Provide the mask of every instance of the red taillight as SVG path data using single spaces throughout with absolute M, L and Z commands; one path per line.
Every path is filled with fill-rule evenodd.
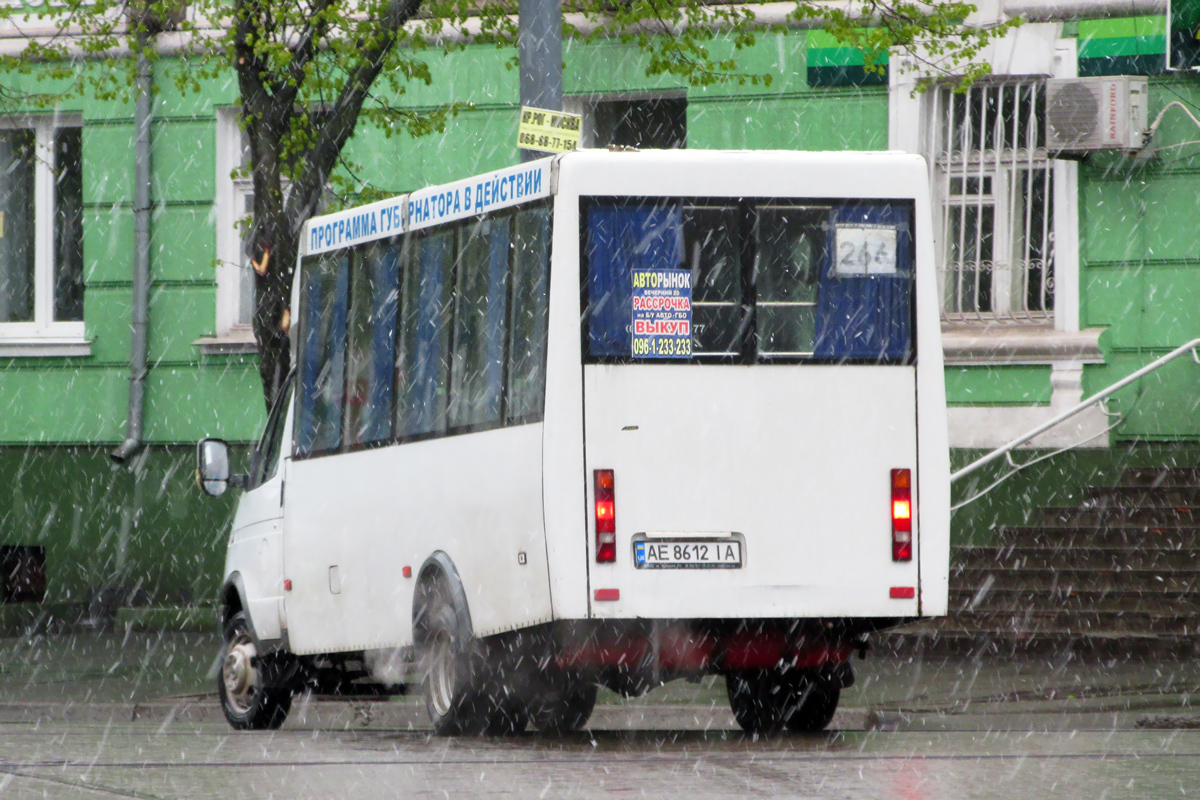
M 596 541 L 596 563 L 614 563 L 616 554 L 614 470 L 602 469 L 594 471 L 595 519 Z
M 892 554 L 893 561 L 912 561 L 912 516 L 911 487 L 911 469 L 892 469 L 891 474 Z

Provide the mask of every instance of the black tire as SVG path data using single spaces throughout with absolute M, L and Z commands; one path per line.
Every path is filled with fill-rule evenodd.
M 423 686 L 427 712 L 435 733 L 441 736 L 484 733 L 486 721 L 481 712 L 474 657 L 470 650 L 471 642 L 465 641 L 453 609 L 445 602 L 441 593 L 436 593 L 429 599 L 429 607 L 424 610 L 419 645 L 419 660 L 423 675 Z
M 468 735 L 511 735 L 521 733 L 528 724 L 528 714 L 524 705 L 514 697 L 505 695 L 485 674 L 485 665 L 473 636 L 465 629 L 447 598 L 449 594 L 438 587 L 426 595 L 426 606 L 420 610 L 417 629 L 419 653 L 427 712 L 435 733 L 441 736 Z
M 507 700 L 497 701 L 498 693 L 485 692 L 482 700 L 485 705 L 483 713 L 486 720 L 484 734 L 491 736 L 509 736 L 518 735 L 524 732 L 530 721 L 530 715 L 526 705 L 515 697 Z
M 824 730 L 832 720 L 836 711 L 840 697 L 840 689 L 837 685 L 813 676 L 805 676 L 796 682 L 791 706 L 786 714 L 785 725 L 788 730 L 794 732 L 818 732 Z
M 562 689 L 551 693 L 540 701 L 532 710 L 532 719 L 535 727 L 541 732 L 556 734 L 575 732 L 581 729 L 586 725 L 592 714 L 596 703 L 598 687 L 594 684 L 578 682 L 570 682 Z
M 283 724 L 290 710 L 293 694 L 290 688 L 272 685 L 270 671 L 263 668 L 262 660 L 258 656 L 249 622 L 244 612 L 239 612 L 231 618 L 224 631 L 218 679 L 218 688 L 222 709 L 230 725 L 236 730 L 254 730 L 277 729 Z
M 790 687 L 777 670 L 742 670 L 726 674 L 727 692 L 731 709 L 740 727 L 749 734 L 773 734 L 782 730 L 790 693 Z

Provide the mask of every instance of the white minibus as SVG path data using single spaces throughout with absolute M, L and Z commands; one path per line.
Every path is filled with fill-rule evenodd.
M 296 692 L 394 692 L 421 680 L 433 727 L 440 734 L 574 730 L 586 724 L 601 686 L 632 697 L 676 678 L 724 677 L 733 714 L 746 731 L 817 730 L 828 725 L 869 633 L 947 611 L 949 546 L 948 460 L 943 370 L 926 164 L 905 154 L 592 150 L 539 160 L 326 216 L 306 224 L 291 310 L 294 370 L 244 474 L 230 474 L 226 443 L 208 438 L 199 445 L 199 478 L 208 493 L 243 488 L 230 538 L 221 602 L 225 638 L 218 686 L 226 716 L 237 729 L 281 725 Z

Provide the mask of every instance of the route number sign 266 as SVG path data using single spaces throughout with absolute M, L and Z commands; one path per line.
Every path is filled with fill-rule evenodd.
M 897 271 L 897 233 L 895 227 L 888 225 L 838 225 L 836 229 L 835 254 L 836 272 L 839 276 L 894 275 Z

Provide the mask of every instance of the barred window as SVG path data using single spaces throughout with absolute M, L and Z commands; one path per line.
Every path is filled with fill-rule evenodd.
M 939 238 L 939 281 L 943 318 L 948 322 L 977 320 L 1046 323 L 1052 319 L 1054 246 L 1051 163 L 1044 148 L 1045 91 L 1042 77 L 983 81 L 960 93 L 942 84 L 929 91 L 933 114 L 926 151 L 934 168 L 933 187 L 939 213 L 935 215 Z

